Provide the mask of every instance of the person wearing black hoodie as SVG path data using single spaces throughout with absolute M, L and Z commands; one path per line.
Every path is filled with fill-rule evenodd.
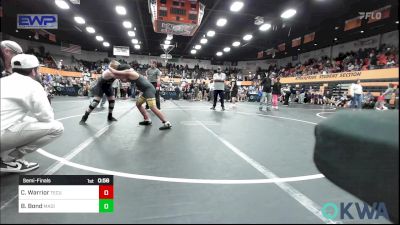
M 262 95 L 260 102 L 259 110 L 262 111 L 264 105 L 266 104 L 266 110 L 269 111 L 271 110 L 272 92 L 272 81 L 269 74 L 262 79 L 262 80 L 260 85 L 263 86 Z
M 278 77 L 279 78 L 275 78 L 274 84 L 272 86 L 272 108 L 278 110 L 278 99 L 281 94 L 281 87 L 280 78 Z

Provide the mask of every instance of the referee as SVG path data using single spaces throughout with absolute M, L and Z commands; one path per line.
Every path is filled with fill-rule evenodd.
M 160 104 L 160 93 L 161 77 L 162 73 L 157 67 L 157 63 L 156 61 L 152 61 L 151 63 L 151 67 L 146 71 L 146 74 L 147 78 L 156 89 L 156 105 L 159 110 L 161 109 Z M 148 105 L 146 105 L 146 109 L 148 109 Z

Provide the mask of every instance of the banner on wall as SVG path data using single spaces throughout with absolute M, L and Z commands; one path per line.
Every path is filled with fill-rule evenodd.
M 357 28 L 361 26 L 362 21 L 360 17 L 356 17 L 352 19 L 350 19 L 345 21 L 344 31 L 352 30 L 353 29 Z
M 304 36 L 303 44 L 304 42 L 304 44 L 314 41 L 315 37 L 315 32 L 308 34 Z
M 346 81 L 365 80 L 389 79 L 399 79 L 398 74 L 400 69 L 396 68 L 386 69 L 373 70 L 359 71 L 347 72 L 327 74 L 320 74 L 304 76 L 292 77 L 285 77 L 281 78 L 281 83 L 312 83 L 331 82 Z
M 17 14 L 17 29 L 58 29 L 58 15 L 56 14 Z
M 48 37 L 50 41 L 56 42 L 56 35 L 54 34 L 49 34 L 49 37 Z
M 56 92 L 58 95 L 67 96 L 78 96 L 78 93 L 79 89 L 75 87 L 64 87 L 58 86 L 54 88 Z
M 371 37 L 366 39 L 355 41 L 354 42 L 354 46 L 358 48 L 362 48 L 376 44 L 378 41 L 378 39 L 374 37 Z
M 382 20 L 382 19 L 386 19 L 390 17 L 391 7 L 391 5 L 388 5 L 384 7 L 376 10 L 372 12 L 370 17 L 369 18 L 368 23 L 371 23 Z
M 292 47 L 296 47 L 301 45 L 301 37 L 297 38 L 292 40 Z
M 113 55 L 116 56 L 125 56 L 129 57 L 130 53 L 129 48 L 129 46 L 113 46 Z
M 46 30 L 42 29 L 37 30 L 35 29 L 31 29 L 30 31 L 43 37 L 51 41 L 56 42 L 56 35 Z
M 81 46 L 79 45 L 77 45 L 66 43 L 61 42 L 61 51 L 66 52 L 77 54 L 81 54 Z

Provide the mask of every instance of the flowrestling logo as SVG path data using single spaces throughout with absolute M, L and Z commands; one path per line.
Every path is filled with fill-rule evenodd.
M 326 218 L 333 220 L 338 218 L 343 219 L 351 219 L 349 220 L 356 219 L 380 219 L 381 217 L 385 218 L 389 221 L 389 215 L 385 203 L 381 202 L 375 202 L 370 206 L 364 202 L 361 203 L 357 202 L 350 202 L 346 203 L 342 202 L 338 205 L 332 202 L 329 202 L 324 204 L 321 210 L 322 215 Z M 354 208 L 356 209 L 356 213 L 354 213 Z M 353 214 L 350 212 L 352 210 Z
M 359 12 L 359 18 L 362 19 L 366 19 L 366 20 L 370 18 L 374 20 L 380 20 L 382 17 L 382 13 L 380 12 Z
M 17 17 L 17 28 L 20 29 L 58 29 L 58 18 L 57 14 L 18 14 Z

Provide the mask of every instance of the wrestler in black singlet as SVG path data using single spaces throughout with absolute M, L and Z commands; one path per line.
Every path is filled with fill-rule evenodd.
M 114 92 L 112 88 L 112 84 L 115 80 L 115 78 L 114 77 L 110 79 L 107 80 L 102 77 L 100 77 L 95 85 L 92 89 L 93 94 L 95 98 L 97 97 L 102 98 L 104 94 L 109 98 L 114 96 Z M 93 99 L 93 100 L 90 104 L 88 109 L 83 116 L 80 122 L 78 122 L 82 125 L 84 125 L 85 124 L 91 112 L 96 108 L 99 103 L 99 100 L 95 99 Z M 112 116 L 112 112 L 114 108 L 115 102 L 115 100 L 109 100 L 111 99 L 108 100 L 109 104 L 109 111 L 108 116 L 107 118 L 109 122 L 118 121 Z
M 112 83 L 116 80 L 115 79 L 114 77 L 108 80 L 106 80 L 102 77 L 100 77 L 97 82 L 95 86 L 92 89 L 92 90 L 94 97 L 102 97 L 104 93 L 107 97 L 111 97 L 115 95 L 114 94 L 112 87 Z

